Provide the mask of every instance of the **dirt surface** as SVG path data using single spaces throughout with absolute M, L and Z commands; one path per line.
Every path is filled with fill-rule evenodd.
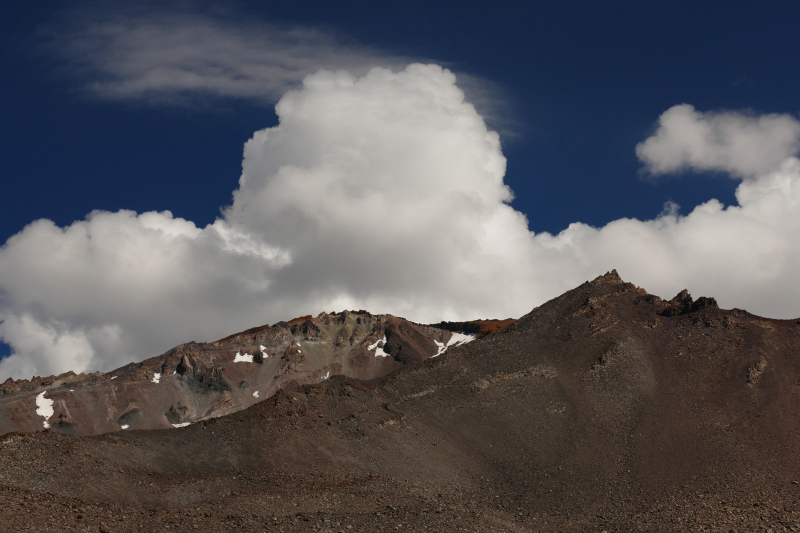
M 509 531 L 800 531 L 800 363 L 800 321 L 766 320 L 739 310 L 720 310 L 708 299 L 697 305 L 687 294 L 668 302 L 620 280 L 614 271 L 556 298 L 491 336 L 367 382 L 341 376 L 283 391 L 238 413 L 171 430 L 125 431 L 86 438 L 48 431 L 0 437 L 0 523 L 5 531 Z

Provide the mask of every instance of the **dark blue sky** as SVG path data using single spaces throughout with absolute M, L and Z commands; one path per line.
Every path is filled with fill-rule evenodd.
M 640 179 L 634 147 L 651 133 L 661 112 L 686 101 L 700 110 L 735 109 L 797 114 L 800 84 L 797 22 L 800 8 L 796 3 L 674 2 L 559 2 L 360 2 L 256 2 L 239 4 L 238 15 L 244 20 L 323 28 L 345 34 L 355 42 L 376 47 L 393 54 L 433 59 L 500 85 L 515 132 L 502 140 L 509 167 L 506 179 L 517 195 L 513 205 L 528 215 L 532 230 L 557 232 L 576 220 L 598 226 L 621 217 L 653 218 L 669 199 L 681 204 L 683 213 L 712 196 L 731 204 L 736 183 L 721 176 L 684 176 L 651 182 Z M 274 125 L 276 118 L 270 105 L 219 99 L 197 109 L 134 102 L 102 101 L 84 91 L 81 77 L 43 47 L 37 33 L 63 16 L 64 2 L 21 3 L 6 9 L 2 21 L 2 86 L 0 131 L 3 208 L 0 212 L 0 238 L 4 241 L 34 219 L 44 217 L 65 225 L 95 209 L 169 210 L 202 226 L 212 221 L 229 199 L 239 177 L 242 146 L 255 130 Z

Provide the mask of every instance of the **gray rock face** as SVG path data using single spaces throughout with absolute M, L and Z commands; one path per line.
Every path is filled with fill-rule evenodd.
M 189 342 L 140 363 L 132 363 L 106 374 L 75 375 L 71 372 L 58 376 L 6 382 L 0 386 L 0 433 L 38 431 L 48 427 L 53 431 L 81 435 L 92 435 L 128 429 L 149 429 L 179 427 L 195 422 L 236 412 L 269 397 L 282 388 L 321 382 L 336 374 L 366 380 L 386 375 L 399 368 L 437 355 L 454 334 L 445 329 L 414 324 L 394 316 L 345 311 L 299 319 L 251 329 L 211 343 Z

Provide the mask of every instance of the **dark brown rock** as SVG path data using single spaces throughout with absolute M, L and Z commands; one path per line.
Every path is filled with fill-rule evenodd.
M 303 383 L 301 367 L 267 401 L 177 430 L 135 431 L 84 437 L 55 432 L 10 433 L 0 437 L 0 521 L 8 530 L 66 531 L 113 518 L 114 531 L 502 531 L 779 531 L 798 529 L 800 457 L 795 441 L 800 433 L 799 369 L 800 327 L 797 320 L 771 320 L 711 305 L 668 318 L 659 313 L 680 302 L 666 302 L 608 273 L 541 306 L 495 334 L 367 382 L 339 375 Z M 333 339 L 357 344 L 335 363 L 351 370 L 350 353 L 364 353 L 389 329 L 399 336 L 405 331 L 390 318 L 348 313 L 344 323 L 338 315 L 325 315 L 318 324 L 333 354 Z M 266 330 L 284 341 L 263 363 L 277 367 L 284 351 L 297 343 L 311 365 L 319 339 L 293 338 L 288 326 Z M 191 348 L 194 367 L 212 368 L 223 354 L 252 353 L 253 344 L 230 344 L 222 351 L 201 344 Z M 248 388 L 208 397 L 224 411 L 260 383 L 247 373 Z M 242 382 L 251 363 L 224 364 L 232 384 Z M 399 365 L 392 356 L 367 359 Z
M 270 399 L 222 417 L 200 421 L 184 429 L 127 432 L 90 437 L 67 436 L 54 431 L 0 436 L 0 522 L 10 530 L 62 531 L 114 517 L 114 531 L 387 531 L 750 531 L 798 529 L 800 464 L 796 443 L 800 422 L 798 355 L 800 351 L 800 323 L 768 319 L 711 305 L 667 318 L 660 314 L 668 307 L 686 306 L 686 299 L 665 302 L 609 273 L 550 301 L 491 336 L 366 382 L 342 376 L 302 383 L 302 365 L 312 364 L 318 339 L 292 338 L 290 326 L 274 328 L 284 341 L 263 363 L 278 366 L 282 354 L 293 344 L 308 357 Z M 320 334 L 346 344 L 355 339 L 351 353 L 365 353 L 387 330 L 400 337 L 405 329 L 394 318 L 348 313 L 345 323 L 336 314 L 319 318 Z M 213 368 L 221 353 L 201 345 L 191 348 L 194 368 Z M 209 397 L 223 412 L 257 384 L 248 374 L 249 387 Z M 249 362 L 223 365 L 233 384 L 243 381 Z M 228 352 L 250 353 L 254 345 L 227 345 Z M 349 355 L 336 361 L 350 370 Z M 372 355 L 368 362 L 396 360 Z M 412 350 L 415 336 L 400 344 Z

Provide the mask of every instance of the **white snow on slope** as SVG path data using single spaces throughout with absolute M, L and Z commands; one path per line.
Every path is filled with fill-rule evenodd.
M 328 371 L 325 375 L 321 377 L 320 381 L 324 381 L 328 379 L 329 379 L 330 375 L 330 371 Z
M 54 403 L 52 399 L 45 398 L 46 391 L 39 394 L 36 398 L 36 406 L 37 404 L 36 414 L 45 418 L 43 424 L 44 428 L 50 428 L 49 424 L 48 419 L 53 416 L 54 412 L 53 405 Z
M 253 355 L 245 353 L 244 355 L 241 355 L 238 351 L 235 355 L 234 362 L 247 362 L 252 363 L 253 361 Z
M 124 430 L 129 428 L 129 425 L 122 425 L 121 427 L 120 425 L 121 429 L 123 429 Z
M 446 345 L 444 343 L 434 340 L 435 344 L 437 345 L 438 349 L 437 353 L 430 357 L 436 357 L 446 352 L 447 348 L 451 346 L 459 346 L 466 343 L 470 342 L 476 339 L 477 335 L 473 334 L 457 333 L 452 333 L 451 337 L 448 341 Z
M 438 341 L 434 340 L 435 344 L 437 345 L 438 349 L 437 353 L 431 356 L 432 358 L 440 355 L 446 351 L 447 347 L 443 342 Z
M 262 355 L 264 358 L 269 357 L 266 351 L 266 347 L 262 345 L 259 347 L 262 353 Z
M 384 334 L 383 338 L 368 346 L 368 350 L 375 350 L 375 357 L 387 357 L 390 355 L 385 352 L 380 344 L 385 346 L 386 342 L 386 337 Z
M 451 337 L 447 344 L 448 347 L 453 345 L 458 346 L 465 344 L 474 340 L 477 338 L 477 334 L 452 333 Z
M 159 373 L 154 373 L 153 375 L 152 382 L 155 383 L 160 383 L 161 374 Z
M 253 391 L 253 396 L 254 398 L 258 398 L 259 396 L 259 392 L 257 389 L 254 393 Z
M 171 425 L 175 428 L 179 428 L 188 426 L 192 423 L 188 422 L 183 422 L 185 423 L 173 424 Z M 123 426 L 123 429 L 127 428 L 127 426 Z

